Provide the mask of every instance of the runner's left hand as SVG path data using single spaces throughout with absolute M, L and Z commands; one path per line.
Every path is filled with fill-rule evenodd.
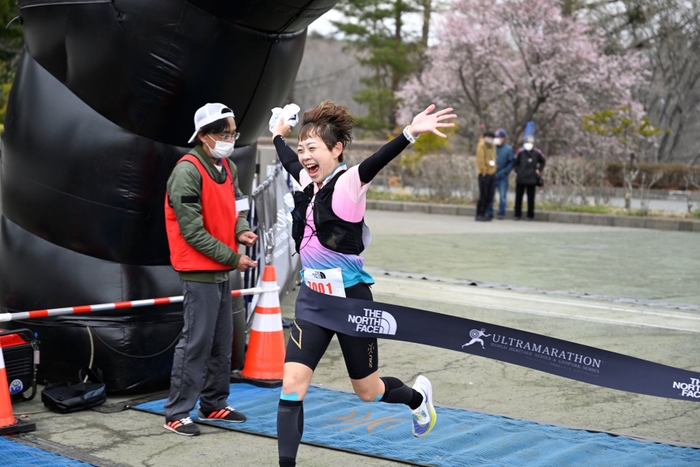
M 430 104 L 425 110 L 414 117 L 408 131 L 414 136 L 418 136 L 422 133 L 430 132 L 445 139 L 447 136 L 437 129 L 440 128 L 447 128 L 454 127 L 455 123 L 443 123 L 443 121 L 457 118 L 457 114 L 452 114 L 453 108 L 448 108 L 432 113 L 436 108 L 435 104 Z

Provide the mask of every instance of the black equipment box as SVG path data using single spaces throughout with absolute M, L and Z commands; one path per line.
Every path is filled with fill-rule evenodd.
M 36 373 L 39 360 L 39 341 L 35 339 L 31 331 L 27 329 L 5 330 L 0 330 L 0 344 L 2 348 L 10 394 L 12 400 L 32 400 L 36 393 Z M 31 390 L 29 395 L 24 393 Z

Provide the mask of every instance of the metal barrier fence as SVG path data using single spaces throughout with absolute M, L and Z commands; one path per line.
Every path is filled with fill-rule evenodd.
M 291 236 L 291 219 L 290 210 L 293 205 L 291 201 L 292 179 L 279 163 L 270 169 L 268 177 L 254 189 L 251 195 L 250 209 L 248 218 L 251 230 L 257 234 L 259 238 L 254 247 L 246 247 L 246 254 L 252 259 L 258 261 L 257 267 L 247 270 L 243 275 L 244 288 L 260 287 L 261 275 L 265 265 L 274 265 L 276 270 L 278 284 L 280 288 L 280 295 L 284 294 L 294 286 L 300 269 L 300 263 L 298 255 L 292 256 L 294 252 L 294 245 Z M 246 321 L 249 325 L 258 296 L 246 296 Z

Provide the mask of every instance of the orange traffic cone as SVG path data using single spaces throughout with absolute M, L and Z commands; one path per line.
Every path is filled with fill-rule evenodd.
M 7 376 L 2 349 L 0 345 L 0 435 L 33 431 L 36 429 L 35 424 L 17 420 L 13 414 Z
M 263 291 L 257 303 L 242 373 L 243 380 L 252 384 L 262 385 L 270 387 L 280 386 L 284 371 L 285 346 L 275 269 L 274 266 L 269 265 L 264 268 L 262 284 Z

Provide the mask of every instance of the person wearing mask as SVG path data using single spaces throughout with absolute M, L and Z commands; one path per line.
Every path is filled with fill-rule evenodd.
M 499 205 L 497 213 L 497 218 L 503 220 L 505 217 L 509 174 L 513 168 L 514 162 L 514 152 L 512 147 L 506 143 L 507 135 L 505 129 L 498 129 L 495 134 L 494 143 L 496 147 L 496 172 L 494 177 L 495 181 L 495 186 L 498 191 L 499 197 Z
M 514 220 L 520 220 L 522 213 L 522 201 L 524 193 L 527 192 L 527 220 L 534 220 L 535 196 L 536 188 L 541 182 L 541 175 L 546 163 L 544 155 L 539 149 L 534 147 L 534 137 L 529 136 L 525 138 L 523 146 L 517 153 L 514 160 L 514 168 L 517 174 L 516 185 Z
M 493 202 L 495 184 L 494 180 L 494 176 L 496 172 L 496 149 L 494 143 L 495 134 L 490 131 L 486 131 L 480 139 L 476 151 L 476 161 L 478 177 L 479 195 L 479 199 L 477 203 L 476 217 L 476 221 L 488 221 L 492 218 L 487 216 L 487 211 L 489 204 Z
M 196 111 L 194 119 L 195 130 L 188 143 L 196 143 L 192 150 L 178 161 L 168 180 L 165 201 L 166 228 L 172 266 L 179 273 L 184 295 L 183 330 L 174 354 L 169 395 L 164 407 L 166 429 L 184 436 L 197 436 L 201 430 L 191 421 L 190 414 L 199 398 L 199 420 L 216 420 L 232 422 L 244 422 L 247 417 L 226 404 L 229 395 L 233 328 L 230 270 L 237 274 L 257 265 L 256 261 L 238 252 L 238 243 L 252 247 L 258 237 L 250 228 L 246 218 L 248 201 L 239 190 L 236 165 L 228 158 L 233 152 L 235 141 L 239 135 L 232 110 L 219 103 L 208 103 Z
M 317 294 L 306 285 L 306 277 L 322 277 L 344 298 L 374 300 L 370 287 L 375 281 L 363 268 L 364 260 L 360 255 L 369 242 L 369 230 L 364 222 L 367 192 L 375 175 L 423 133 L 429 132 L 441 137 L 446 137 L 440 130 L 455 125 L 443 121 L 456 118 L 451 108 L 436 111 L 433 104 L 415 117 L 402 133 L 359 164 L 349 168 L 343 161 L 345 148 L 351 141 L 355 120 L 346 107 L 328 100 L 303 113 L 296 151 L 288 146 L 284 139 L 291 132 L 291 126 L 280 118 L 272 130 L 274 144 L 279 158 L 285 169 L 304 189 L 295 193 L 292 233 L 304 270 L 304 278 L 296 304 L 298 316 L 299 307 L 309 306 L 309 294 Z M 277 426 L 279 466 L 294 467 L 303 431 L 303 404 L 316 367 L 326 350 L 333 336 L 337 335 L 352 386 L 356 394 L 365 402 L 380 402 L 406 405 L 411 410 L 413 435 L 419 437 L 427 435 L 435 424 L 436 414 L 433 404 L 432 385 L 425 376 L 419 374 L 412 388 L 396 377 L 379 376 L 377 339 L 339 334 L 298 317 L 294 321 L 286 351 L 283 382 L 278 409 Z

